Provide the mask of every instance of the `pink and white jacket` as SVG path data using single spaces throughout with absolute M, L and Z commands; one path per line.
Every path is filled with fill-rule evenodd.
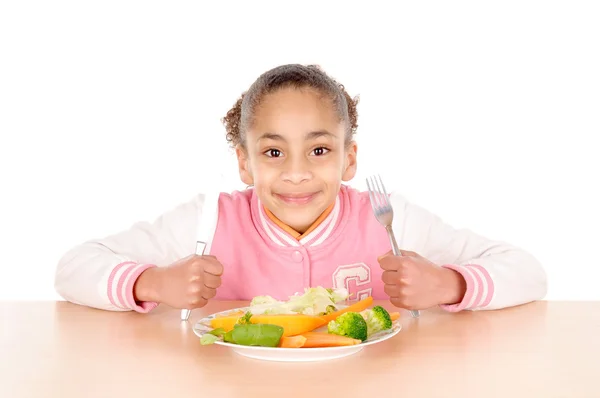
M 139 275 L 149 267 L 163 267 L 195 252 L 198 239 L 207 242 L 205 254 L 215 255 L 224 267 L 222 282 L 215 299 L 230 300 L 249 300 L 255 296 L 267 294 L 282 300 L 311 286 L 346 287 L 356 300 L 371 295 L 376 299 L 388 299 L 384 292 L 377 257 L 391 250 L 386 230 L 375 220 L 367 193 L 342 186 L 332 211 L 316 229 L 298 241 L 269 218 L 253 189 L 214 196 L 201 194 L 161 216 L 153 223 L 141 222 L 117 234 L 78 245 L 65 254 L 57 266 L 55 288 L 64 299 L 78 304 L 106 310 L 148 312 L 158 303 L 134 301 L 133 285 Z M 394 228 L 399 248 L 415 252 L 435 263 L 462 273 L 467 283 L 467 291 L 461 303 L 442 307 L 449 311 L 498 309 L 542 299 L 547 291 L 546 273 L 536 259 L 526 252 L 503 242 L 491 241 L 468 230 L 456 230 L 431 213 L 406 201 L 401 195 L 391 194 L 391 200 L 394 210 Z

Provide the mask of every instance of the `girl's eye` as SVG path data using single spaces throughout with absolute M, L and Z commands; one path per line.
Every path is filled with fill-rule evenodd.
M 270 150 L 266 151 L 267 156 L 272 157 L 278 157 L 282 154 L 281 153 L 279 150 L 275 149 L 268 149 Z
M 315 156 L 321 156 L 328 152 L 328 149 L 327 149 L 323 147 L 319 147 L 314 149 L 313 152 Z

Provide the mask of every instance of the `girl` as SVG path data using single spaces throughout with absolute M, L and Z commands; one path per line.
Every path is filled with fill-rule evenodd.
M 354 177 L 357 165 L 357 146 L 353 139 L 357 124 L 356 101 L 349 96 L 343 87 L 315 66 L 285 65 L 268 71 L 258 78 L 224 118 L 228 141 L 235 148 L 241 180 L 251 188 L 231 193 L 202 194 L 164 214 L 153 223 L 138 223 L 128 230 L 74 247 L 58 263 L 55 282 L 57 292 L 68 301 L 105 310 L 148 312 L 161 303 L 180 309 L 203 307 L 210 299 L 247 300 L 259 295 L 270 295 L 281 300 L 310 286 L 347 288 L 356 301 L 370 295 L 404 309 L 423 309 L 438 305 L 449 311 L 499 309 L 541 299 L 546 295 L 546 276 L 542 267 L 530 254 L 507 244 L 488 240 L 467 230 L 455 230 L 434 215 L 393 193 L 390 198 L 394 208 L 394 229 L 404 256 L 392 256 L 385 229 L 374 218 L 367 193 L 357 191 L 343 184 Z M 207 244 L 203 255 L 195 253 L 197 240 Z

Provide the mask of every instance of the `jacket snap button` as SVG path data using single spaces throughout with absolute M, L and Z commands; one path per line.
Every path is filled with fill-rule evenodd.
M 303 256 L 301 252 L 299 251 L 295 251 L 292 255 L 293 260 L 296 262 L 302 262 L 303 258 Z

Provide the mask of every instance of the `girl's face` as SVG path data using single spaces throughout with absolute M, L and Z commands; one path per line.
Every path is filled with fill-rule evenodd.
M 345 128 L 328 99 L 311 89 L 296 89 L 290 88 L 279 90 L 264 97 L 255 111 L 253 124 L 247 130 L 245 140 L 246 148 L 237 148 L 237 153 L 241 179 L 246 185 L 253 185 L 261 201 L 277 218 L 302 234 L 334 201 L 339 191 L 342 181 L 348 181 L 354 177 L 356 170 L 356 144 L 345 145 Z

